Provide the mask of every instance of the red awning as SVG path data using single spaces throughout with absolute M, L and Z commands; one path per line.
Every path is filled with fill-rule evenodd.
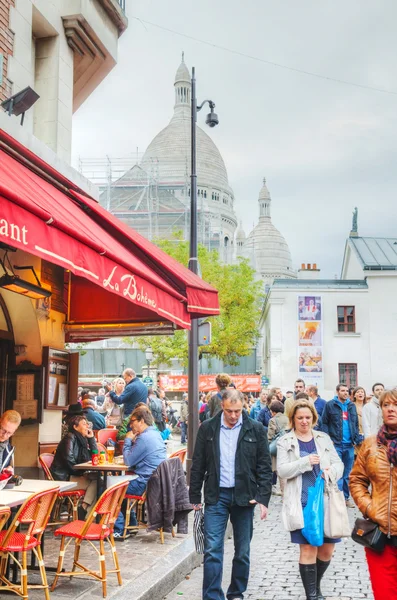
M 148 241 L 137 234 L 109 214 L 93 200 L 83 195 L 70 184 L 66 194 L 59 189 L 61 185 L 65 188 L 65 179 L 60 176 L 59 185 L 54 185 L 0 149 L 0 241 L 62 266 L 73 274 L 69 294 L 69 322 L 93 327 L 105 323 L 115 327 L 97 338 L 120 334 L 116 326 L 121 324 L 154 323 L 172 323 L 181 328 L 189 328 L 191 317 L 219 313 L 216 290 L 169 257 Z M 40 164 L 41 170 L 54 177 L 53 169 L 12 139 L 13 147 L 18 149 L 23 157 Z M 0 131 L 0 139 L 8 136 Z M 201 303 L 202 311 L 197 308 Z
M 155 245 L 148 243 L 147 239 L 133 229 L 129 227 L 90 198 L 72 190 L 73 195 L 78 198 L 82 205 L 89 213 L 91 218 L 102 227 L 106 228 L 122 244 L 147 264 L 157 273 L 162 276 L 175 288 L 188 298 L 187 308 L 192 317 L 201 317 L 210 315 L 219 314 L 218 294 L 217 290 L 190 271 Z

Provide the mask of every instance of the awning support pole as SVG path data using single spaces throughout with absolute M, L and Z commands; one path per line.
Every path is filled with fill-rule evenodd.
M 198 319 L 191 319 L 191 329 L 188 335 L 188 413 L 188 434 L 187 471 L 187 481 L 190 482 L 190 473 L 195 442 L 197 434 L 199 421 L 198 406 L 198 323 Z M 195 68 L 192 68 L 191 91 L 191 183 L 190 206 L 190 250 L 189 269 L 197 275 L 198 269 L 197 212 L 197 184 L 196 161 L 196 133 L 197 111 Z

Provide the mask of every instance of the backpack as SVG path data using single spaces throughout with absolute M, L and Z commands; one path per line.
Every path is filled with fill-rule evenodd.
M 150 398 L 149 407 L 155 422 L 159 423 L 163 421 L 162 410 L 162 401 L 156 397 L 152 397 Z

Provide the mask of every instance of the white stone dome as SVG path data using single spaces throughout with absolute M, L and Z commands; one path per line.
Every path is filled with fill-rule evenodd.
M 296 278 L 296 273 L 293 269 L 291 255 L 288 245 L 284 237 L 274 225 L 271 220 L 270 210 L 271 198 L 264 178 L 262 190 L 260 192 L 258 200 L 260 208 L 260 215 L 258 224 L 249 235 L 244 245 L 245 252 L 251 259 L 259 278 L 271 282 L 276 278 Z
M 150 173 L 162 184 L 183 184 L 189 181 L 190 174 L 191 148 L 191 122 L 190 105 L 191 83 L 189 70 L 183 60 L 177 71 L 174 84 L 175 90 L 175 101 L 174 114 L 168 126 L 163 129 L 152 141 L 148 147 L 142 159 L 141 167 Z M 232 192 L 229 185 L 225 164 L 219 151 L 214 142 L 201 128 L 197 126 L 197 185 L 227 191 L 228 195 Z

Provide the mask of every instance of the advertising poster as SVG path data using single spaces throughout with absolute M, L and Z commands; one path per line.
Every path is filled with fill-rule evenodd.
M 175 376 L 169 375 L 160 375 L 159 380 L 159 386 L 166 391 L 183 392 L 188 392 L 188 376 L 186 375 Z M 242 392 L 259 392 L 261 389 L 261 375 L 232 375 L 231 378 L 237 389 Z M 199 375 L 199 391 L 201 392 L 216 391 L 215 375 Z
M 322 315 L 323 309 L 321 296 L 298 296 L 297 302 L 298 314 L 298 376 L 303 379 L 307 385 L 314 384 L 320 387 L 323 387 L 323 342 Z

